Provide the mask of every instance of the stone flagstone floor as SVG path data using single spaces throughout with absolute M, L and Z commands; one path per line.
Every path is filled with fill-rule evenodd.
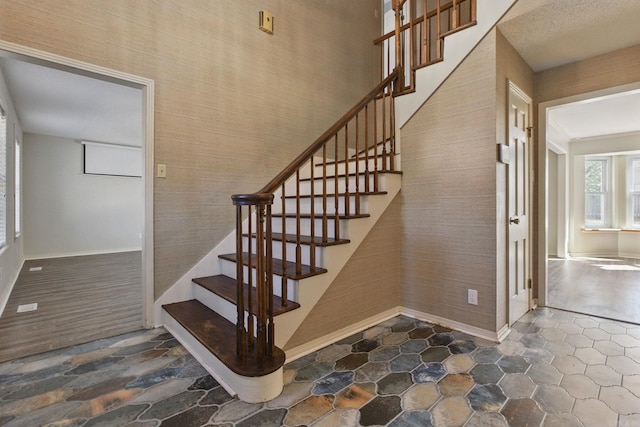
M 503 344 L 495 344 L 435 325 L 399 316 L 285 365 L 285 390 L 277 399 L 263 404 L 248 404 L 230 397 L 164 329 L 141 331 L 0 364 L 0 426 L 180 426 L 375 426 L 562 426 L 627 427 L 640 426 L 640 326 L 550 309 L 538 309 L 522 317 Z

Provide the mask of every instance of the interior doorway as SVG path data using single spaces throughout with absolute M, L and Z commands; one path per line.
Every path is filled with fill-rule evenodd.
M 153 327 L 153 321 L 153 114 L 153 104 L 154 88 L 152 80 L 89 64 L 60 56 L 14 44 L 0 40 L 0 53 L 4 58 L 36 64 L 56 70 L 134 89 L 139 92 L 142 112 L 139 118 L 139 125 L 141 137 L 141 189 L 140 193 L 141 217 L 142 226 L 137 235 L 140 241 L 139 250 L 139 265 L 138 269 L 141 279 L 141 285 L 139 291 L 142 297 L 141 327 Z
M 640 109 L 640 82 L 543 103 L 539 107 L 540 141 L 538 154 L 539 198 L 538 247 L 539 271 L 538 304 L 618 320 L 640 323 L 640 313 L 636 308 L 640 295 L 640 242 L 637 223 L 633 221 L 631 184 L 632 174 L 631 159 L 640 156 L 640 127 L 636 118 L 631 117 Z M 594 166 L 598 178 L 594 182 L 591 171 Z M 598 192 L 590 188 L 599 184 Z

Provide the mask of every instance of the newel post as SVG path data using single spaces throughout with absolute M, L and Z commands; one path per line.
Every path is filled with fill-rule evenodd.
M 236 258 L 237 314 L 236 333 L 237 357 L 246 362 L 248 351 L 257 344 L 256 353 L 257 362 L 259 366 L 263 363 L 264 358 L 272 356 L 273 336 L 273 295 L 272 272 L 272 252 L 271 207 L 274 198 L 273 194 L 232 195 L 233 203 L 236 207 Z M 247 238 L 250 243 L 255 237 L 255 245 L 247 244 L 248 250 L 256 253 L 246 253 L 243 246 L 245 229 L 243 217 L 247 217 L 249 234 Z M 245 257 L 248 264 L 248 295 L 245 295 L 244 262 Z M 255 268 L 255 283 L 250 279 Z M 256 304 L 252 304 L 254 291 Z M 243 206 L 247 208 L 243 213 Z M 253 336 L 254 329 L 257 336 Z M 251 284 L 255 286 L 254 290 Z

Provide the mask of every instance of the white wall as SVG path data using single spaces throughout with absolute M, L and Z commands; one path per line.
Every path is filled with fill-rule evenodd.
M 547 233 L 548 254 L 552 256 L 557 256 L 558 236 L 558 155 L 551 150 L 548 150 L 548 170 L 547 215 Z
M 140 250 L 141 245 L 143 194 L 141 178 L 91 175 L 83 174 L 82 144 L 75 140 L 24 133 L 24 237 L 24 254 L 27 259 L 134 250 Z
M 15 185 L 14 180 L 14 160 L 15 156 L 14 147 L 14 143 L 16 135 L 21 142 L 23 137 L 21 128 L 1 70 L 0 71 L 0 100 L 5 110 L 7 117 L 7 161 L 6 165 L 7 181 L 7 228 L 6 233 L 7 239 L 7 243 L 4 247 L 0 249 L 0 315 L 3 311 L 14 283 L 21 268 L 24 260 L 23 251 L 23 240 L 22 236 L 15 236 L 15 222 L 13 189 Z

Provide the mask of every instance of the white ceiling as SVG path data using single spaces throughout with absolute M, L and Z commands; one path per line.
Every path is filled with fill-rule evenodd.
M 640 44 L 640 0 L 519 0 L 497 27 L 535 72 L 579 61 L 613 51 Z M 550 115 L 553 119 L 554 137 L 562 142 L 597 136 L 610 135 L 640 131 L 640 93 L 624 93 L 617 96 L 611 96 L 568 104 L 554 109 Z
M 0 66 L 24 132 L 68 138 L 135 146 L 141 146 L 143 122 L 142 109 L 143 98 L 141 90 L 118 84 L 11 58 L 0 56 Z
M 130 145 L 140 145 L 142 140 L 142 94 L 140 90 L 7 57 L 0 52 L 0 65 L 25 132 L 45 134 L 70 138 Z M 581 60 L 615 50 L 640 44 L 640 0 L 519 0 L 499 24 L 499 29 L 535 72 Z M 640 108 L 640 93 L 599 100 L 595 102 L 573 104 L 558 112 L 556 123 L 569 138 L 584 138 L 590 136 L 640 131 L 638 112 Z

